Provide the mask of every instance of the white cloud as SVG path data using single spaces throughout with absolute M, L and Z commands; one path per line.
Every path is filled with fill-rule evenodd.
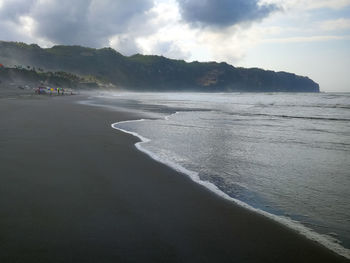
M 149 26 L 155 29 L 151 34 L 147 34 L 141 35 L 136 38 L 136 42 L 140 48 L 140 52 L 144 54 L 157 54 L 166 56 L 171 58 L 182 59 L 189 59 L 191 46 L 195 40 L 196 30 L 192 29 L 181 21 L 181 17 L 176 2 L 172 0 L 169 0 L 165 2 L 156 2 L 155 6 L 149 11 L 149 16 L 153 18 L 149 20 Z
M 340 9 L 350 5 L 350 0 L 262 0 L 261 2 L 269 4 L 276 4 L 283 7 L 285 10 L 294 9 L 308 10 L 324 8 L 336 9 Z
M 259 43 L 264 37 L 279 34 L 284 29 L 277 26 L 262 27 L 257 24 L 243 24 L 220 28 L 220 29 L 209 27 L 193 27 L 182 20 L 180 10 L 175 0 L 169 0 L 165 2 L 158 2 L 150 12 L 153 12 L 151 23 L 157 30 L 152 34 L 138 37 L 136 41 L 143 54 L 157 54 L 167 56 L 171 58 L 184 59 L 188 61 L 198 60 L 199 61 L 225 61 L 231 63 L 235 63 L 244 57 L 247 51 Z
M 330 31 L 341 30 L 345 30 L 350 29 L 350 19 L 346 18 L 338 18 L 340 19 L 331 20 L 327 20 L 320 23 L 320 25 L 319 25 L 322 30 Z
M 335 40 L 339 40 L 350 39 L 350 35 L 339 36 L 335 35 L 323 35 L 321 36 L 306 36 L 296 37 L 276 38 L 267 38 L 262 41 L 262 42 L 267 43 L 289 43 L 308 42 L 318 42 Z
M 299 0 L 297 1 L 300 6 L 304 6 L 303 5 L 308 9 L 330 8 L 333 9 L 340 9 L 342 8 L 350 5 L 350 0 L 316 0 L 318 1 L 312 0 L 306 0 L 308 1 L 303 0 Z
M 247 50 L 256 44 L 258 40 L 261 36 L 259 31 L 256 27 L 252 27 L 248 29 L 243 29 L 237 26 L 233 26 L 223 31 L 203 31 L 198 34 L 198 44 L 203 46 L 207 48 L 210 52 L 210 56 L 212 57 L 212 60 L 222 61 L 226 61 L 232 63 L 236 62 L 243 58 Z
M 21 30 L 22 28 L 23 33 L 29 36 L 33 35 L 35 28 L 35 21 L 32 17 L 28 16 L 20 16 L 19 18 L 20 26 Z
M 143 54 L 158 54 L 177 59 L 184 59 L 188 61 L 198 60 L 199 61 L 225 61 L 230 63 L 234 63 L 241 59 L 249 49 L 256 45 L 263 36 L 275 33 L 280 32 L 281 28 L 277 27 L 260 28 L 254 25 L 238 25 L 229 27 L 225 27 L 218 30 L 209 27 L 201 28 L 193 27 L 183 21 L 176 1 L 172 0 L 165 2 L 159 2 L 149 11 L 153 13 L 150 23 L 157 30 L 152 34 L 137 37 L 136 41 L 140 49 Z
M 109 46 L 113 48 L 124 55 L 132 55 L 138 53 L 139 49 L 139 47 L 136 42 L 134 38 L 128 34 L 119 34 L 109 38 Z

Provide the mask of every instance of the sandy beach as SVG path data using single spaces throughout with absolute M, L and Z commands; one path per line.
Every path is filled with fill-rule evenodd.
M 52 97 L 0 98 L 0 161 L 0 262 L 8 263 L 17 262 L 85 262 L 287 262 L 350 262 L 325 248 L 285 227 L 262 216 L 249 211 L 217 196 L 188 178 L 155 161 L 135 148 L 137 138 L 111 128 L 111 124 L 118 121 L 141 118 L 133 113 L 121 112 L 77 104 L 82 96 Z

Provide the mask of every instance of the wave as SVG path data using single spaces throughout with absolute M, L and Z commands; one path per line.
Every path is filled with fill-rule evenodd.
M 317 233 L 299 222 L 291 219 L 287 217 L 274 215 L 260 209 L 255 208 L 241 201 L 230 196 L 221 190 L 214 184 L 208 181 L 202 180 L 197 172 L 189 170 L 186 168 L 170 160 L 161 158 L 155 153 L 145 148 L 144 145 L 150 142 L 151 140 L 135 132 L 129 131 L 118 126 L 123 123 L 140 122 L 147 120 L 145 119 L 140 119 L 136 120 L 131 120 L 118 122 L 111 124 L 111 127 L 118 130 L 136 137 L 141 140 L 134 145 L 140 151 L 144 153 L 156 161 L 164 164 L 178 172 L 187 176 L 195 182 L 205 187 L 219 196 L 253 212 L 257 213 L 288 227 L 309 239 L 314 241 L 320 244 L 334 252 L 350 260 L 350 250 L 340 245 L 338 240 L 331 236 Z M 177 112 L 163 118 L 168 121 L 169 118 L 179 112 Z
M 316 120 L 333 121 L 350 121 L 350 119 L 346 118 L 338 118 L 324 117 L 306 116 L 296 116 L 280 114 L 273 114 L 255 113 L 239 113 L 225 112 L 226 114 L 240 116 L 250 116 L 248 117 L 254 116 L 273 117 L 279 118 L 298 119 Z

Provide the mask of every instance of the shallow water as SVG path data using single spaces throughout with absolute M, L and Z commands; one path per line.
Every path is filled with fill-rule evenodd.
M 178 93 L 127 93 L 123 94 L 108 94 L 94 99 L 94 103 L 109 105 L 135 105 L 143 111 L 151 112 L 153 119 L 140 122 L 127 122 L 118 124 L 117 128 L 136 133 L 151 140 L 142 146 L 163 160 L 168 160 L 197 173 L 201 180 L 211 182 L 226 194 L 251 206 L 275 215 L 287 217 L 297 221 L 321 234 L 327 234 L 336 238 L 345 247 L 350 249 L 350 94 L 273 94 L 240 93 L 220 94 Z

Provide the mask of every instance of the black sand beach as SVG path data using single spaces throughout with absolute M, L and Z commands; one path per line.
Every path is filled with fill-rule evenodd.
M 224 200 L 193 182 L 188 178 L 151 159 L 135 149 L 136 138 L 113 129 L 109 126 L 116 121 L 139 118 L 135 115 L 76 104 L 78 97 L 69 97 L 0 99 L 0 161 L 0 262 L 6 263 L 19 262 L 97 262 L 101 263 L 108 262 L 349 262 L 341 257 L 285 227 Z

